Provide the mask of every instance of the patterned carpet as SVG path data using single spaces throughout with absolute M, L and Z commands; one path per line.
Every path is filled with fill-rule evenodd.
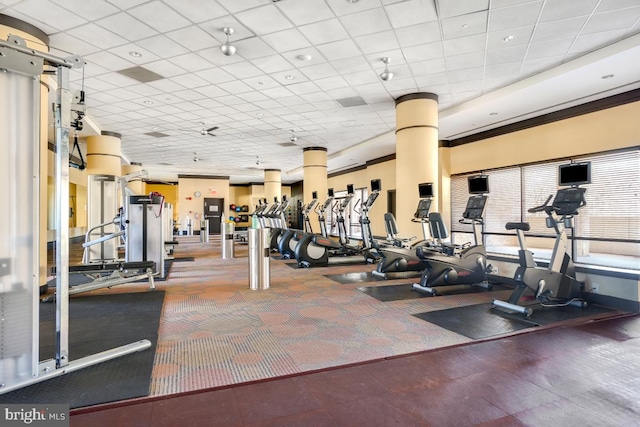
M 511 291 L 505 291 L 382 302 L 357 290 L 363 283 L 339 284 L 324 275 L 354 273 L 370 270 L 372 266 L 355 265 L 310 269 L 294 269 L 286 265 L 287 261 L 271 260 L 270 289 L 255 291 L 249 290 L 247 245 L 236 245 L 236 259 L 221 260 L 219 240 L 214 238 L 207 244 L 200 243 L 197 236 L 178 236 L 179 244 L 175 250 L 176 257 L 194 257 L 194 261 L 173 263 L 167 281 L 157 283 L 158 288 L 166 292 L 153 373 L 150 395 L 157 396 L 246 382 L 372 360 L 470 342 L 470 339 L 412 316 L 417 313 L 488 302 L 496 298 L 506 298 Z M 140 291 L 146 289 L 146 284 L 129 284 L 94 292 L 99 293 Z M 406 279 L 367 283 L 366 286 L 408 283 Z

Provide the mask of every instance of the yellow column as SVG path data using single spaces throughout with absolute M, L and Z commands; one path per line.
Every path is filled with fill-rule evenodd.
M 41 286 L 47 283 L 47 242 L 48 238 L 47 227 L 48 179 L 48 164 L 47 160 L 48 154 L 48 89 L 44 80 L 49 78 L 44 76 L 40 94 L 41 98 L 40 119 L 40 153 L 41 159 L 40 163 L 39 190 L 39 250 L 39 285 Z M 30 24 L 9 16 L 0 14 L 0 39 L 6 42 L 9 35 L 18 36 L 25 40 L 28 47 L 38 51 L 49 52 L 49 38 L 44 32 Z
M 106 175 L 121 176 L 122 169 L 121 164 L 121 135 L 114 132 L 102 131 L 100 135 L 94 135 L 87 137 L 87 173 L 90 175 Z
M 419 224 L 410 222 L 419 200 L 418 183 L 432 182 L 434 186 L 434 200 L 432 204 L 432 211 L 439 211 L 441 207 L 439 168 L 438 111 L 438 95 L 431 93 L 412 93 L 396 98 L 396 170 L 397 222 L 403 235 L 421 235 L 422 231 Z
M 322 204 L 326 200 L 328 187 L 327 182 L 327 149 L 323 147 L 308 147 L 303 149 L 303 203 L 308 204 L 312 199 L 312 194 L 315 190 L 318 195 L 318 204 Z M 311 216 L 310 220 L 314 231 L 319 233 L 320 227 L 317 216 Z
M 281 181 L 281 169 L 264 169 L 264 193 L 267 200 L 270 204 L 274 202 L 274 197 L 281 201 L 282 194 Z
M 129 182 L 127 186 L 134 194 L 138 195 L 142 195 L 147 194 L 146 189 L 146 185 L 144 181 L 140 178 L 136 178 L 135 180 Z M 142 163 L 136 162 L 132 162 L 128 165 L 122 165 L 122 176 L 143 170 Z

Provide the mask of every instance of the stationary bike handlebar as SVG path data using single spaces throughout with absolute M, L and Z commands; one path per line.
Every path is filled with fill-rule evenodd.
M 544 211 L 550 206 L 548 205 L 551 200 L 553 196 L 551 193 L 542 205 L 528 209 L 529 214 L 530 213 L 536 213 Z

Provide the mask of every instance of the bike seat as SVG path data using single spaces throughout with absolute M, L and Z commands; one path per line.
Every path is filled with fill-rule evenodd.
M 506 230 L 516 230 L 529 231 L 530 229 L 530 224 L 527 222 L 507 222 L 505 226 Z

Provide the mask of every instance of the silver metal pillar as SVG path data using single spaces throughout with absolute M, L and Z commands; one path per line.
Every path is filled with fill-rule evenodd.
M 268 289 L 270 286 L 270 230 L 267 228 L 262 228 L 258 229 L 248 229 L 248 236 L 249 258 L 249 286 L 251 290 Z
M 222 259 L 231 259 L 235 257 L 234 250 L 234 240 L 235 224 L 224 221 L 221 224 L 221 237 L 222 255 Z

